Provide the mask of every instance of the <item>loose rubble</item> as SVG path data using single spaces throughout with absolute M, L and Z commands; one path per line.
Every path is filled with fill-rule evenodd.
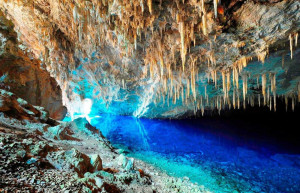
M 91 126 L 85 118 L 80 118 L 70 122 L 58 122 L 49 118 L 48 114 L 41 108 L 30 105 L 25 101 L 11 93 L 1 89 L 0 99 L 1 103 L 0 114 L 0 192 L 114 192 L 208 192 L 203 186 L 199 186 L 190 182 L 187 178 L 182 179 L 171 177 L 148 164 L 139 160 L 127 157 L 119 151 L 113 148 L 112 146 L 96 127 Z

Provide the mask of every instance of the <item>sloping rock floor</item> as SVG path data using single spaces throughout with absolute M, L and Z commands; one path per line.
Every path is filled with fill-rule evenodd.
M 114 149 L 97 128 L 90 125 L 85 118 L 80 118 L 70 122 L 57 122 L 48 117 L 44 110 L 35 106 L 30 106 L 26 101 L 22 100 L 11 93 L 1 90 L 0 97 L 1 106 L 0 110 L 0 192 L 110 192 L 114 193 L 125 192 L 208 192 L 204 187 L 190 182 L 188 178 L 178 178 L 172 177 L 148 164 L 137 159 L 126 157 L 121 150 Z M 16 116 L 19 113 L 23 115 Z

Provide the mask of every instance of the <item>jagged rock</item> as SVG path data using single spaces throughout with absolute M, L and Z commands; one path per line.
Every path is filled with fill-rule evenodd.
M 90 161 L 96 172 L 97 171 L 102 170 L 102 161 L 99 155 L 95 154 L 94 155 L 90 155 L 90 160 L 92 161 Z
M 16 118 L 22 120 L 31 120 L 31 121 L 47 123 L 49 121 L 55 124 L 55 120 L 54 122 L 50 121 L 49 115 L 47 111 L 40 107 L 36 107 L 30 104 L 26 101 L 18 97 L 14 94 L 10 92 L 0 89 L 0 100 L 1 102 L 0 107 L 0 111 L 4 112 L 8 117 L 11 117 Z
M 59 139 L 62 140 L 66 140 L 79 141 L 81 140 L 72 136 L 74 133 L 70 126 L 68 125 L 62 124 L 64 125 L 58 125 L 54 127 L 51 127 L 47 128 L 47 130 L 51 136 L 53 138 L 57 140 Z
M 128 171 L 133 170 L 134 166 L 134 158 L 130 158 L 130 160 L 129 158 L 125 167 L 125 170 Z
M 118 165 L 125 167 L 127 163 L 127 159 L 125 155 L 124 154 L 120 154 L 118 158 L 117 157 L 118 163 Z
M 103 180 L 102 182 L 101 178 L 97 177 L 93 178 L 95 179 L 96 185 L 100 188 L 103 184 Z
M 134 165 L 134 160 L 133 158 L 129 158 L 129 159 L 123 154 L 122 154 L 117 158 L 118 162 L 118 166 L 119 165 L 123 167 L 125 171 L 129 171 L 133 169 Z
M 54 151 L 56 149 L 54 148 L 50 145 L 43 141 L 41 141 L 37 143 L 33 146 L 30 146 L 30 153 L 35 156 L 37 156 L 46 157 L 46 156 L 50 151 Z
M 35 158 L 30 158 L 29 161 L 28 159 L 26 163 L 29 164 L 33 164 L 37 162 L 37 159 Z
M 66 161 L 70 163 L 74 168 L 75 171 L 81 176 L 82 176 L 87 172 L 93 172 L 94 169 L 91 163 L 90 159 L 87 155 L 83 154 L 76 149 L 74 149 L 74 148 L 70 150 L 65 152 L 65 157 Z
M 25 150 L 21 150 L 17 152 L 17 157 L 24 158 L 26 155 L 26 151 Z

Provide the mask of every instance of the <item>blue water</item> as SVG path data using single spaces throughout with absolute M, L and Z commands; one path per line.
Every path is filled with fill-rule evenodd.
M 178 121 L 141 119 L 137 119 L 133 117 L 102 115 L 91 120 L 91 124 L 99 128 L 102 132 L 112 143 L 117 148 L 123 149 L 127 155 L 140 159 L 152 164 L 171 175 L 179 177 L 188 177 L 192 181 L 204 186 L 213 192 L 300 192 L 300 154 L 293 152 L 284 150 L 276 142 L 262 138 L 245 136 L 236 134 L 225 124 L 201 124 L 201 122 L 194 120 L 184 120 Z

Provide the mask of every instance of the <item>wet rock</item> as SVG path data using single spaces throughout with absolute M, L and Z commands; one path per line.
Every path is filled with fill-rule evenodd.
M 127 163 L 124 169 L 127 171 L 129 171 L 133 169 L 134 167 L 134 160 L 135 159 L 132 158 L 128 159 Z
M 17 152 L 17 157 L 22 158 L 24 158 L 26 155 L 26 151 L 25 150 L 21 150 Z
M 21 120 L 28 120 L 36 122 L 41 122 L 45 123 L 49 120 L 50 120 L 48 112 L 44 110 L 44 109 L 40 107 L 36 107 L 30 104 L 26 101 L 18 97 L 14 94 L 5 90 L 1 89 L 0 90 L 0 98 L 1 104 L 0 113 L 1 111 L 5 114 L 10 117 L 15 118 Z
M 81 140 L 72 136 L 74 133 L 72 129 L 67 125 L 61 124 L 56 126 L 47 128 L 48 131 L 51 137 L 57 140 L 59 140 L 57 139 L 64 140 L 79 141 Z
M 120 154 L 118 158 L 117 157 L 118 163 L 118 165 L 125 167 L 127 163 L 127 159 L 125 155 L 124 154 Z
M 118 158 L 117 156 L 117 161 L 118 165 L 122 166 L 123 167 L 125 171 L 129 171 L 133 169 L 134 165 L 134 159 L 132 158 L 127 159 L 129 158 L 125 158 L 127 157 L 123 154 L 121 154 L 121 156 L 120 154 Z
M 66 161 L 70 163 L 74 168 L 77 173 L 81 176 L 82 176 L 87 172 L 93 172 L 94 169 L 92 165 L 91 164 L 90 159 L 87 155 L 83 154 L 76 149 L 74 149 L 74 148 L 70 150 L 65 152 Z
M 47 152 L 53 151 L 53 147 L 50 146 L 50 145 L 43 141 L 41 141 L 36 144 L 30 147 L 30 152 L 31 154 L 36 156 L 38 155 L 44 157 L 49 153 Z
M 96 172 L 97 171 L 102 170 L 102 161 L 99 155 L 95 154 L 94 155 L 90 155 L 90 160 L 92 161 L 90 161 Z
M 99 188 L 103 185 L 103 181 L 100 179 L 102 178 L 96 177 L 94 179 L 96 183 L 96 184 Z

